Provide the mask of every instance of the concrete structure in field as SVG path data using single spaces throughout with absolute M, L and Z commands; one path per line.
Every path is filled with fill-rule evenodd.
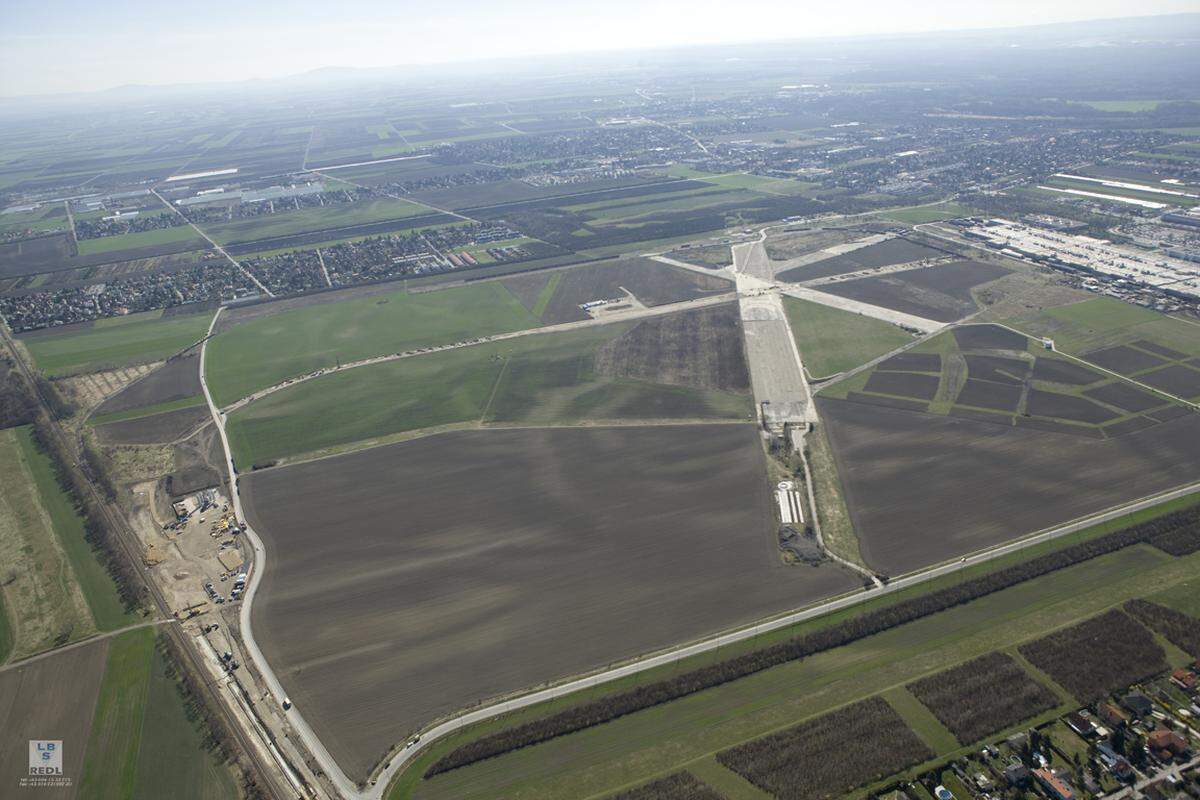
M 801 359 L 790 329 L 780 295 L 771 278 L 769 262 L 762 240 L 733 246 L 733 252 L 746 352 L 754 396 L 763 425 L 776 435 L 783 435 L 787 425 L 806 425 L 816 420 L 810 389 L 804 377 Z
M 776 497 L 780 512 L 781 522 L 786 525 L 805 525 L 805 520 L 799 492 L 795 491 L 791 481 L 785 481 L 780 483 L 776 493 Z

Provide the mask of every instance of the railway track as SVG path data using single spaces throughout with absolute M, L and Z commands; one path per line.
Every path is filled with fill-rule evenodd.
M 159 615 L 170 620 L 173 613 L 161 589 L 141 571 L 141 543 L 125 518 L 99 490 L 86 470 L 80 469 L 75 447 L 70 436 L 53 413 L 33 372 L 18 348 L 6 324 L 0 323 L 0 339 L 11 352 L 13 359 L 31 388 L 49 423 L 49 428 L 64 453 L 70 454 L 74 462 L 70 467 L 83 476 L 83 485 L 113 531 L 123 557 L 134 566 Z M 242 720 L 236 717 L 221 700 L 190 638 L 178 624 L 168 623 L 160 627 L 172 640 L 187 662 L 183 666 L 196 676 L 206 706 L 220 716 L 237 741 L 238 747 L 253 765 L 253 772 L 263 780 L 260 786 L 271 800 L 289 800 L 297 795 L 273 763 L 265 762 L 255 744 L 244 729 Z

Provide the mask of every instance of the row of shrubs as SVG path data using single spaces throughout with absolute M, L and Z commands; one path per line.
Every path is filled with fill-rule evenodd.
M 566 710 L 476 739 L 455 749 L 431 765 L 425 774 L 427 778 L 495 756 L 594 726 L 783 664 L 848 644 L 1021 583 L 1136 544 L 1149 542 L 1177 556 L 1200 549 L 1200 505 L 1174 512 L 934 591 L 850 618 L 817 631 L 745 653 L 723 661 L 577 705 Z
M 1167 668 L 1164 651 L 1148 630 L 1119 610 L 1113 610 L 1021 646 L 1019 652 L 1082 703 L 1089 704 L 1102 698 L 1111 692 L 1163 671 Z
M 969 744 L 1056 706 L 1059 702 L 1057 695 L 1031 677 L 1015 659 L 1003 652 L 995 652 L 908 684 L 907 689 L 963 744 Z
M 1189 615 L 1161 605 L 1141 599 L 1132 599 L 1123 606 L 1125 610 L 1144 624 L 1157 632 L 1173 644 L 1193 657 L 1200 658 L 1200 620 Z
M 934 757 L 935 753 L 908 726 L 896 711 L 883 699 L 876 696 L 829 713 L 781 732 L 769 735 L 718 753 L 717 761 L 780 800 L 821 800 L 842 795 L 848 791 Z

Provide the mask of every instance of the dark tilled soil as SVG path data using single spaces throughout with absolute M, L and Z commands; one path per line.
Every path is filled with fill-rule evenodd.
M 183 399 L 201 394 L 202 388 L 199 378 L 199 354 L 197 350 L 166 363 L 128 386 L 99 405 L 92 414 L 99 415 L 125 411 Z
M 700 388 L 740 392 L 749 392 L 750 378 L 744 354 L 739 310 L 736 302 L 645 319 L 621 336 L 602 345 L 596 355 L 595 370 L 601 374 Z
M 543 316 L 543 321 L 552 324 L 588 319 L 587 315 L 578 305 L 591 301 L 624 297 L 626 289 L 645 305 L 652 306 L 684 301 L 732 291 L 734 287 L 731 281 L 714 276 L 709 276 L 648 259 L 634 258 L 615 261 L 592 264 L 565 271 Z
M 1082 397 L 1032 389 L 1029 393 L 1026 411 L 1031 415 L 1045 417 L 1056 418 L 1069 421 L 1096 424 L 1115 418 L 1119 415 Z
M 1070 385 L 1087 385 L 1104 379 L 1104 375 L 1081 365 L 1060 359 L 1042 356 L 1036 359 L 1032 375 L 1033 379 Z
M 945 256 L 945 252 L 903 239 L 893 239 L 865 247 L 785 271 L 777 276 L 780 280 L 794 282 L 841 275 L 865 269 L 907 263 Z
M 948 415 L 964 419 L 979 421 L 1011 428 L 1014 423 L 1013 417 L 1002 414 L 991 413 L 971 408 L 966 408 L 958 406 L 953 406 L 948 413 Z
M 925 411 L 929 408 L 927 403 L 914 400 L 906 400 L 898 398 L 878 396 L 855 392 L 847 392 L 846 401 L 891 408 L 897 408 L 915 411 Z
M 891 357 L 882 362 L 874 368 L 878 371 L 908 371 L 938 373 L 941 369 L 941 355 L 934 353 L 922 353 L 904 352 Z
M 1159 390 L 1187 399 L 1200 395 L 1200 370 L 1192 369 L 1186 366 L 1175 364 L 1138 376 L 1138 380 Z
M 1146 415 L 1153 419 L 1163 422 L 1180 418 L 1194 413 L 1193 410 L 1185 406 L 1177 405 L 1173 405 L 1154 411 Z
M 1167 347 L 1148 340 L 1143 339 L 1132 342 L 1132 345 L 1140 349 L 1145 350 L 1172 361 L 1182 360 L 1188 358 L 1188 354 Z
M 996 325 L 969 325 L 953 329 L 953 334 L 958 345 L 963 350 L 1026 350 L 1027 339 L 1022 335 Z
M 200 405 L 195 407 L 183 408 L 143 417 L 104 424 L 96 427 L 96 431 L 101 440 L 108 444 L 144 444 L 163 443 L 175 441 L 212 418 L 206 405 Z
M 1029 372 L 1029 362 L 1018 359 L 987 355 L 973 355 L 969 354 L 964 356 L 970 377 L 976 379 L 1001 383 L 1022 385 Z
M 101 681 L 104 674 L 109 641 L 103 639 L 0 673 L 0 730 L 4 738 L 4 746 L 0 748 L 0 785 L 11 787 L 5 797 L 33 796 L 50 800 L 67 800 L 78 797 L 87 746 Z M 65 788 L 34 787 L 23 790 L 17 788 L 19 780 L 29 776 L 28 740 L 52 737 L 64 741 L 63 764 L 65 775 L 73 777 L 73 785 Z
M 960 319 L 977 309 L 970 290 L 974 287 L 989 282 L 1010 273 L 1008 269 L 996 265 L 969 261 L 960 261 L 933 267 L 908 270 L 875 277 L 870 277 L 823 285 L 821 290 L 832 294 L 942 322 L 950 322 Z
M 955 402 L 964 405 L 1010 412 L 1016 411 L 1022 394 L 1022 386 L 981 380 L 971 378 L 966 381 Z
M 1021 428 L 1093 439 L 1102 439 L 1106 437 L 1099 428 L 1088 427 L 1059 421 L 1034 417 L 1019 416 L 1014 418 L 1014 424 Z
M 222 468 L 224 455 L 214 426 L 208 426 L 173 447 L 173 457 L 175 470 L 164 478 L 164 489 L 174 499 L 224 483 Z
M 864 386 L 864 390 L 868 392 L 875 392 L 929 401 L 933 399 L 937 391 L 939 380 L 937 376 L 914 373 L 886 372 L 873 372 Z
M 1090 513 L 1200 479 L 1200 415 L 1192 415 L 1116 439 L 1102 440 L 858 404 L 818 397 L 816 401 L 836 458 L 847 503 L 866 559 L 873 567 L 895 575 L 958 556 Z
M 502 279 L 503 284 L 522 304 L 528 310 L 532 312 L 536 305 L 539 295 L 551 278 L 554 273 L 543 271 L 525 273 Z
M 0 279 L 40 273 L 72 266 L 72 248 L 69 234 L 64 233 L 14 242 L 0 244 Z
M 388 748 L 430 719 L 486 698 L 562 677 L 797 606 L 858 585 L 850 575 L 834 567 L 786 567 L 780 562 L 772 503 L 758 431 L 751 424 L 471 431 L 446 434 L 244 476 L 241 483 L 248 514 L 271 555 L 253 614 L 258 639 L 286 688 L 342 766 L 355 778 L 362 778 Z
M 1165 363 L 1161 358 L 1125 345 L 1119 345 L 1112 347 L 1084 354 L 1080 357 L 1104 368 L 1126 375 L 1160 366 Z
M 1156 396 L 1123 382 L 1118 381 L 1110 384 L 1087 390 L 1083 393 L 1094 399 L 1130 412 L 1140 412 L 1163 405 L 1166 401 Z
M 1145 416 L 1139 416 L 1105 427 L 1104 432 L 1111 437 L 1122 436 L 1141 431 L 1158 424 L 1156 421 Z

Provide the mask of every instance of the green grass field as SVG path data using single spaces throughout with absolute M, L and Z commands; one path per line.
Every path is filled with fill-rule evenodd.
M 77 512 L 71 498 L 64 493 L 58 481 L 49 457 L 39 450 L 33 440 L 32 430 L 26 426 L 19 431 L 20 445 L 37 488 L 42 505 L 50 518 L 54 532 L 70 563 L 74 577 L 81 589 L 98 629 L 105 631 L 117 629 L 136 621 L 137 614 L 126 609 L 108 572 L 90 543 L 85 538 L 84 522 Z
M 161 653 L 156 649 L 154 629 L 146 627 L 124 633 L 112 640 L 89 737 L 79 797 L 98 798 L 170 797 L 176 800 L 216 800 L 237 796 L 231 773 L 206 749 L 199 721 L 190 719 L 184 701 Z
M 1200 326 L 1109 297 L 1098 297 L 1063 306 L 1058 306 L 1007 321 L 1013 327 L 1033 335 L 1053 338 L 1058 349 L 1074 354 L 1144 339 L 1193 355 L 1200 355 Z
M 50 376 L 55 377 L 103 370 L 162 360 L 194 343 L 204 336 L 212 316 L 206 313 L 184 314 L 164 318 L 160 310 L 97 321 L 93 326 L 24 337 L 20 339 L 33 358 L 37 367 Z
M 133 797 L 137 778 L 137 758 L 142 739 L 154 645 L 154 631 L 149 628 L 141 628 L 115 637 L 111 642 L 88 743 L 80 790 L 81 796 L 99 798 Z
M 719 750 L 795 724 L 808 718 L 883 691 L 890 699 L 904 683 L 997 649 L 1007 649 L 1115 606 L 1152 588 L 1173 586 L 1194 576 L 1200 557 L 1172 558 L 1143 545 L 1084 563 L 866 639 L 564 737 L 485 761 L 394 792 L 390 797 L 443 798 L 597 798 L 617 787 L 648 780 L 708 759 Z M 964 750 L 917 704 L 899 709 L 942 759 Z M 1035 719 L 1049 718 L 1071 706 L 1062 706 Z
M 851 369 L 913 341 L 912 336 L 898 327 L 882 321 L 804 300 L 784 296 L 784 305 L 792 331 L 807 371 L 814 378 L 825 377 Z
M 174 800 L 225 800 L 238 795 L 232 776 L 206 748 L 203 733 L 197 720 L 190 719 L 188 709 L 163 655 L 156 649 L 152 656 L 146 707 L 143 722 L 134 797 L 167 798 Z
M 211 391 L 222 406 L 284 379 L 341 363 L 432 345 L 451 343 L 475 337 L 536 327 L 540 324 L 506 288 L 494 282 L 408 295 L 405 291 L 300 308 L 248 321 L 216 336 L 207 348 L 205 369 Z
M 82 256 L 116 252 L 184 242 L 190 243 L 196 248 L 203 248 L 209 246 L 202 237 L 189 225 L 180 225 L 175 227 L 156 229 L 137 233 L 133 233 L 78 240 L 78 253 Z
M 952 202 L 933 205 L 896 209 L 884 212 L 878 216 L 899 222 L 911 224 L 922 224 L 969 215 L 973 212 L 971 208 Z
M 885 691 L 991 651 L 1008 648 L 1152 591 L 1161 603 L 1180 596 L 1194 604 L 1200 553 L 1176 560 L 1148 546 L 1137 546 L 1059 571 L 835 650 L 785 665 L 593 728 L 422 781 L 419 776 L 434 760 L 467 740 L 589 700 L 789 638 L 1065 547 L 1188 505 L 1195 500 L 1180 500 L 1132 514 L 912 588 L 711 653 L 691 658 L 680 665 L 660 668 L 487 722 L 431 746 L 393 785 L 389 799 L 461 797 L 600 798 L 617 787 L 636 784 L 681 768 L 706 764 L 716 751 L 878 692 Z
M 377 200 L 287 211 L 217 224 L 203 225 L 204 232 L 222 245 L 254 240 L 405 218 L 426 213 L 430 210 L 422 205 L 403 200 L 384 198 Z
M 571 424 L 586 420 L 693 417 L 748 420 L 753 412 L 749 396 L 596 375 L 592 362 L 597 347 L 627 331 L 633 324 L 615 324 L 558 334 L 538 334 L 352 369 L 318 378 L 275 393 L 232 413 L 227 430 L 237 463 L 245 467 L 258 462 L 318 451 L 343 450 L 349 445 L 374 443 L 416 430 L 452 425 L 487 423 Z

